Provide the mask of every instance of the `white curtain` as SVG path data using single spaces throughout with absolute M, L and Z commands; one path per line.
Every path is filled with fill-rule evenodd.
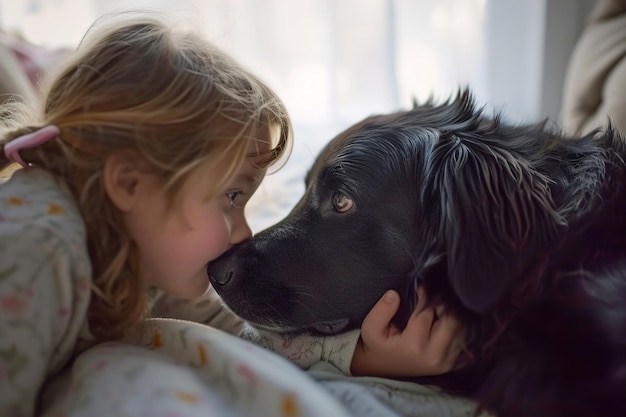
M 200 27 L 210 39 L 227 50 L 273 86 L 286 102 L 294 121 L 296 141 L 291 159 L 278 173 L 269 176 L 251 205 L 250 216 L 252 229 L 259 230 L 281 218 L 293 205 L 303 190 L 302 178 L 315 155 L 327 141 L 344 128 L 370 114 L 391 111 L 410 106 L 413 99 L 424 100 L 431 96 L 442 100 L 454 93 L 460 85 L 472 87 L 479 101 L 505 113 L 507 118 L 517 121 L 531 121 L 558 114 L 558 108 L 546 109 L 541 106 L 545 49 L 546 0 L 177 0 L 0 0 L 0 26 L 7 30 L 17 30 L 33 42 L 51 47 L 74 46 L 93 20 L 103 13 L 134 7 L 147 7 L 171 13 Z M 569 10 L 577 4 L 575 0 L 567 0 L 562 7 Z

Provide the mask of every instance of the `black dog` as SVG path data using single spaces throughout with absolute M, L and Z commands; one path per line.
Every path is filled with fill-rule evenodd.
M 472 364 L 459 371 L 420 381 L 438 384 L 449 392 L 469 396 L 500 416 L 626 416 L 626 143 L 612 128 L 580 138 L 567 137 L 544 124 L 515 126 L 503 122 L 498 115 L 492 118 L 476 107 L 470 93 L 462 90 L 455 98 L 437 106 L 431 101 L 410 111 L 370 117 L 341 133 L 323 149 L 306 177 L 306 193 L 286 219 L 234 248 L 209 265 L 208 273 L 216 290 L 234 311 L 259 327 L 284 332 L 336 332 L 360 326 L 363 318 L 387 288 L 399 290 L 405 302 L 396 321 L 402 327 L 414 306 L 416 285 L 423 284 L 430 300 L 443 301 L 462 321 L 468 330 L 468 357 Z

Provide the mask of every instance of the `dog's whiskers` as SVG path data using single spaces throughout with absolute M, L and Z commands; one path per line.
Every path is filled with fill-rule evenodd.
M 294 294 L 306 297 L 313 299 L 320 303 L 327 311 L 334 310 L 341 312 L 336 306 L 329 302 L 323 297 L 316 297 L 312 294 L 306 292 L 300 291 L 295 291 Z M 317 318 L 313 312 L 310 306 L 306 304 L 302 301 L 298 299 L 298 304 L 303 306 L 314 320 Z

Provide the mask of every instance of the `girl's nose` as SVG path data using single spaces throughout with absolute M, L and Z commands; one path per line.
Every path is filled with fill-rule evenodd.
M 233 225 L 230 242 L 233 245 L 237 244 L 252 237 L 252 231 L 243 215 L 238 219 L 237 219 Z

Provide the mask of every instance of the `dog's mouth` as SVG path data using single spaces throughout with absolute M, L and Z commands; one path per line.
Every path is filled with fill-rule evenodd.
M 319 322 L 309 325 L 300 327 L 294 326 L 288 326 L 276 323 L 258 323 L 248 319 L 249 323 L 258 329 L 275 333 L 304 333 L 312 331 L 321 334 L 336 334 L 348 327 L 350 320 L 346 318 L 339 319 Z
M 348 318 L 339 319 L 330 321 L 319 322 L 312 325 L 311 328 L 320 333 L 327 334 L 335 334 L 340 332 L 348 326 L 349 322 Z

